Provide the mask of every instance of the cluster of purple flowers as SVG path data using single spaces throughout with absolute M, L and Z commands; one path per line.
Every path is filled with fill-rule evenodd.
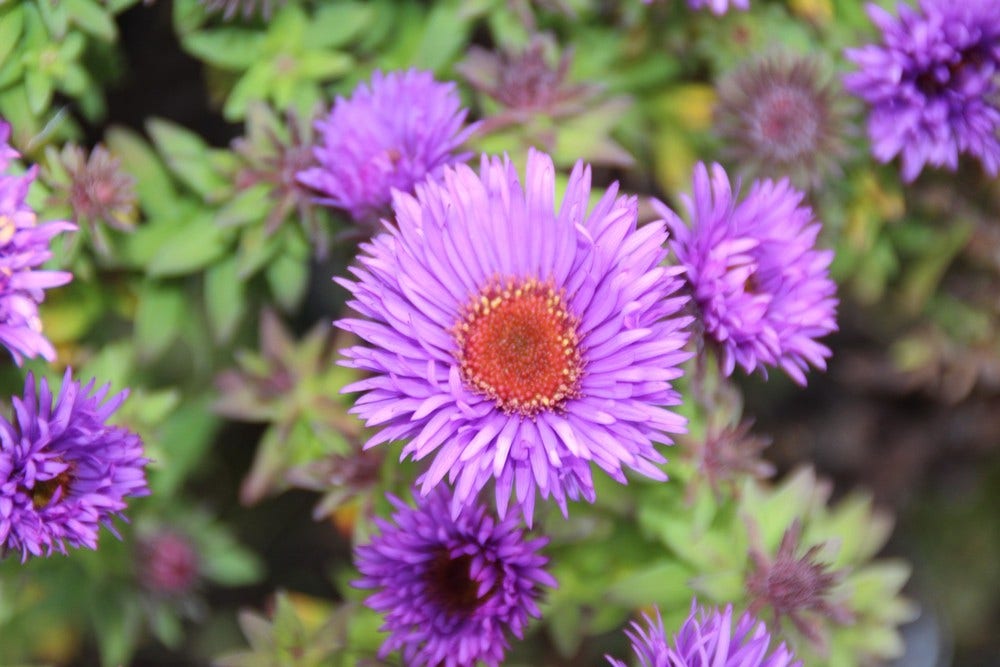
M 138 436 L 125 428 L 105 424 L 124 400 L 127 391 L 108 398 L 108 386 L 93 393 L 94 381 L 81 388 L 68 369 L 55 399 L 44 377 L 37 391 L 33 375 L 28 373 L 23 397 L 12 397 L 13 419 L 0 416 L 0 559 L 9 552 L 20 554 L 21 559 L 67 551 L 67 547 L 97 548 L 99 527 L 104 525 L 114 532 L 112 520 L 126 508 L 125 497 L 147 495 L 142 442 Z M 61 232 L 76 229 L 70 222 L 51 222 L 38 225 L 35 212 L 25 203 L 29 188 L 36 176 L 37 166 L 18 176 L 8 173 L 12 160 L 20 156 L 9 144 L 10 126 L 0 119 L 0 340 L 19 364 L 23 358 L 40 356 L 51 362 L 57 357 L 51 343 L 42 335 L 38 307 L 45 289 L 65 284 L 73 278 L 69 272 L 40 270 L 36 268 L 51 258 L 50 241 Z
M 416 509 L 393 497 L 394 522 L 378 521 L 381 534 L 355 551 L 363 588 L 375 590 L 367 604 L 385 615 L 383 654 L 399 649 L 408 665 L 498 665 L 507 648 L 506 628 L 519 637 L 529 616 L 536 616 L 540 585 L 555 586 L 537 552 L 544 540 L 525 541 L 514 516 L 521 513 L 530 527 L 537 498 L 553 499 L 566 514 L 568 500 L 596 500 L 592 464 L 623 484 L 626 468 L 665 481 L 659 445 L 685 430 L 685 420 L 671 409 L 681 401 L 674 384 L 681 375 L 694 312 L 706 339 L 717 344 L 725 373 L 780 367 L 801 384 L 810 365 L 822 368 L 831 351 L 815 340 L 835 330 L 836 290 L 827 273 L 832 253 L 815 249 L 819 228 L 800 193 L 785 181 L 756 183 L 738 204 L 723 168 L 696 168 L 690 229 L 662 204 L 661 219 L 639 226 L 637 198 L 619 194 L 617 183 L 594 198 L 589 166 L 578 162 L 557 201 L 555 168 L 549 156 L 531 149 L 523 178 L 507 157 L 483 156 L 477 174 L 456 151 L 470 133 L 451 86 L 434 82 L 428 73 L 379 74 L 315 124 L 325 137 L 315 153 L 320 165 L 299 174 L 302 182 L 325 193 L 324 202 L 347 211 L 359 222 L 384 212 L 383 231 L 361 245 L 352 279 L 335 279 L 353 296 L 348 305 L 359 315 L 335 323 L 367 344 L 343 349 L 344 364 L 367 374 L 344 390 L 362 392 L 353 409 L 374 432 L 366 446 L 403 441 L 402 455 L 431 461 L 419 479 Z M 685 624 L 669 664 L 723 664 L 695 659 L 713 645 L 728 646 L 731 610 Z M 764 663 L 769 640 L 764 627 L 744 618 L 732 634 L 732 667 L 785 667 L 791 659 L 783 647 Z M 476 499 L 489 486 L 499 519 L 492 518 Z M 648 649 L 648 664 L 663 665 L 657 649 Z M 679 264 L 665 262 L 671 249 Z
M 19 365 L 25 357 L 41 357 L 49 361 L 55 359 L 55 350 L 42 333 L 42 326 L 37 307 L 44 297 L 44 290 L 68 283 L 73 278 L 69 272 L 40 270 L 36 268 L 51 258 L 50 241 L 58 234 L 76 228 L 71 223 L 62 221 L 38 224 L 36 215 L 26 202 L 29 187 L 36 178 L 37 167 L 33 167 L 24 174 L 16 175 L 9 173 L 11 161 L 19 155 L 8 143 L 11 129 L 8 123 L 0 118 L 0 340 Z

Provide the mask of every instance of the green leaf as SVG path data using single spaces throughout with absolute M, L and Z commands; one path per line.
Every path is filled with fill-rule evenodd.
M 245 116 L 248 105 L 253 101 L 259 101 L 267 99 L 268 89 L 272 83 L 272 69 L 269 62 L 257 62 L 244 74 L 232 89 L 223 109 L 223 116 L 230 121 L 240 121 Z
M 458 3 L 450 2 L 435 5 L 426 21 L 425 32 L 413 60 L 414 66 L 435 70 L 441 69 L 453 61 L 467 42 L 471 25 L 466 17 L 461 14 Z
M 8 57 L 18 45 L 21 35 L 23 29 L 24 21 L 22 8 L 18 5 L 0 8 L 0 64 L 5 64 Z
M 145 211 L 152 216 L 164 216 L 172 214 L 178 207 L 177 193 L 169 174 L 148 144 L 132 131 L 122 128 L 112 128 L 107 132 L 105 140 L 112 153 L 121 160 L 123 172 L 133 175 L 136 179 L 136 192 Z
M 209 213 L 201 213 L 184 223 L 178 225 L 172 236 L 163 243 L 147 266 L 147 275 L 161 277 L 186 275 L 200 270 L 214 262 L 227 251 L 229 244 L 229 234 L 214 224 Z
M 185 295 L 179 286 L 150 281 L 142 286 L 137 296 L 138 302 L 135 319 L 135 335 L 137 352 L 141 358 L 151 359 L 163 353 L 172 342 L 176 339 L 185 310 Z
M 287 312 L 293 311 L 300 303 L 305 294 L 309 277 L 309 265 L 308 258 L 287 251 L 280 254 L 266 267 L 265 276 L 271 291 L 281 308 Z
M 204 460 L 206 450 L 211 444 L 216 431 L 220 424 L 220 419 L 211 411 L 211 399 L 205 395 L 192 398 L 186 395 L 185 402 L 178 407 L 164 423 L 159 435 L 158 442 L 160 454 L 150 477 L 150 486 L 154 496 L 169 497 Z
M 208 31 L 197 32 L 189 35 L 184 39 L 183 44 L 186 50 L 203 61 L 225 70 L 241 71 L 250 67 L 259 59 L 265 36 L 253 30 L 231 27 Z
M 237 260 L 235 256 L 230 256 L 207 270 L 205 274 L 205 303 L 209 324 L 216 342 L 223 343 L 231 340 L 238 324 L 244 315 L 246 303 L 245 283 L 239 279 Z
M 263 220 L 273 203 L 270 199 L 271 186 L 265 183 L 260 183 L 249 188 L 238 191 L 216 215 L 215 222 L 221 227 L 236 227 Z
M 100 612 L 90 615 L 95 627 L 103 667 L 117 667 L 128 663 L 139 637 L 142 615 L 137 599 L 120 594 L 108 599 L 98 601 Z
M 616 582 L 607 592 L 612 601 L 635 608 L 654 603 L 666 607 L 682 604 L 691 597 L 688 582 L 692 575 L 691 571 L 679 562 L 669 560 L 665 560 L 635 572 Z
M 303 41 L 305 49 L 326 48 L 337 48 L 346 44 L 364 31 L 372 21 L 375 15 L 374 9 L 370 5 L 359 2 L 338 2 L 321 6 L 314 14 Z
M 63 0 L 70 16 L 70 21 L 78 26 L 83 30 L 106 42 L 114 42 L 117 37 L 117 31 L 115 23 L 107 12 L 99 5 L 91 0 Z
M 25 90 L 27 94 L 28 105 L 32 113 L 39 116 L 48 106 L 53 92 L 53 87 L 51 79 L 42 71 L 28 67 L 25 72 Z
M 163 156 L 169 168 L 178 178 L 206 200 L 215 200 L 230 188 L 230 184 L 212 169 L 208 162 L 209 148 L 198 135 L 174 123 L 161 119 L 154 118 L 147 121 L 146 126 L 158 150 Z

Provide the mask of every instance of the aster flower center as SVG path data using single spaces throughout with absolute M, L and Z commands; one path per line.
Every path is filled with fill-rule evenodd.
M 576 327 L 578 322 L 569 312 L 562 296 L 551 283 L 542 283 L 533 279 L 520 281 L 512 279 L 490 285 L 471 301 L 455 330 L 462 375 L 468 385 L 496 402 L 497 407 L 509 413 L 532 416 L 544 410 L 556 409 L 569 398 L 578 395 L 582 364 Z
M 779 87 L 760 98 L 757 105 L 756 121 L 751 128 L 764 144 L 768 145 L 773 153 L 780 159 L 790 159 L 807 152 L 815 146 L 819 127 L 818 118 L 821 112 L 805 92 L 789 87 Z
M 478 594 L 478 584 L 471 576 L 472 557 L 465 554 L 453 557 L 445 551 L 441 551 L 432 560 L 426 574 L 426 581 L 434 600 L 448 612 L 455 615 L 466 616 L 472 613 L 479 607 L 481 600 Z
M 71 464 L 64 470 L 50 479 L 36 482 L 33 487 L 28 492 L 32 499 L 32 503 L 36 509 L 42 509 L 48 505 L 59 490 L 63 490 L 61 496 L 65 496 L 69 486 L 73 480 L 74 466 Z

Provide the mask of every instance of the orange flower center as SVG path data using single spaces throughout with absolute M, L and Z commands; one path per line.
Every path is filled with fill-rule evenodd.
M 558 409 L 567 399 L 577 395 L 582 366 L 576 329 L 577 321 L 568 311 L 562 295 L 549 283 L 541 283 L 534 279 L 522 280 L 508 279 L 505 283 L 493 282 L 469 303 L 455 330 L 460 365 L 464 380 L 479 393 L 490 398 L 505 412 L 532 416 L 544 410 Z

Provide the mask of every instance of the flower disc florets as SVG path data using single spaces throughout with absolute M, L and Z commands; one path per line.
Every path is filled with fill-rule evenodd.
M 672 643 L 668 643 L 662 621 L 658 609 L 655 621 L 645 615 L 646 628 L 634 621 L 631 631 L 626 632 L 641 667 L 802 667 L 783 643 L 771 650 L 771 636 L 765 624 L 746 612 L 733 627 L 731 605 L 721 612 L 717 609 L 699 609 L 693 601 L 690 615 L 674 638 Z M 608 657 L 609 663 L 615 667 L 627 667 L 624 662 Z
M 9 551 L 21 552 L 22 561 L 29 556 L 49 555 L 55 551 L 66 553 L 66 546 L 96 549 L 100 525 L 105 525 L 114 532 L 111 520 L 126 508 L 125 497 L 147 495 L 142 442 L 138 436 L 124 428 L 106 425 L 106 421 L 125 399 L 127 392 L 120 392 L 102 404 L 110 388 L 106 386 L 92 395 L 93 382 L 81 388 L 67 370 L 59 393 L 54 402 L 47 381 L 43 378 L 36 394 L 34 377 L 28 374 L 23 398 L 13 398 L 15 419 L 11 422 L 0 416 L 0 554 Z
M 581 358 L 575 318 L 568 312 L 563 298 L 551 284 L 546 285 L 533 279 L 524 280 L 510 279 L 490 285 L 466 307 L 464 315 L 455 329 L 459 360 L 464 381 L 494 401 L 503 412 L 532 416 L 543 410 L 561 407 L 568 398 L 577 395 L 581 369 Z
M 802 205 L 803 193 L 792 188 L 787 180 L 755 182 L 744 199 L 737 202 L 724 168 L 715 164 L 710 176 L 705 164 L 697 164 L 693 177 L 693 198 L 683 197 L 693 222 L 689 228 L 667 207 L 655 201 L 656 209 L 667 219 L 675 237 L 670 245 L 685 271 L 707 338 L 721 351 L 721 370 L 729 376 L 738 364 L 748 373 L 771 366 L 782 367 L 797 384 L 806 384 L 805 373 L 810 365 L 823 369 L 831 351 L 816 340 L 836 330 L 836 286 L 828 275 L 833 252 L 815 248 L 820 228 L 809 207 Z
M 637 228 L 637 200 L 618 196 L 614 184 L 589 213 L 590 171 L 582 163 L 573 168 L 561 206 L 554 202 L 555 171 L 550 157 L 531 151 L 523 184 L 508 159 L 484 158 L 479 176 L 464 165 L 445 169 L 440 180 L 419 185 L 414 196 L 398 192 L 394 200 L 395 225 L 362 247 L 356 282 L 340 281 L 354 296 L 351 306 L 369 319 L 348 319 L 337 323 L 372 344 L 345 349 L 346 364 L 372 373 L 346 390 L 366 392 L 352 410 L 381 431 L 367 444 L 408 439 L 402 453 L 419 459 L 435 454 L 421 482 L 425 493 L 446 477 L 456 486 L 453 512 L 492 479 L 501 516 L 513 491 L 530 522 L 536 494 L 554 498 L 566 512 L 566 498 L 595 498 L 589 463 L 593 462 L 622 483 L 625 466 L 657 479 L 664 479 L 654 442 L 669 442 L 668 434 L 682 432 L 685 420 L 665 408 L 680 402 L 671 382 L 679 376 L 688 319 L 677 314 L 687 299 L 670 296 L 679 287 L 678 268 L 664 266 L 666 233 L 662 220 Z
M 360 84 L 349 99 L 338 97 L 328 116 L 317 121 L 315 126 L 323 142 L 313 150 L 320 165 L 300 172 L 299 178 L 302 183 L 322 193 L 319 202 L 348 211 L 357 222 L 374 222 L 388 211 L 394 189 L 412 193 L 415 185 L 429 176 L 436 176 L 444 165 L 464 161 L 469 155 L 455 152 L 475 127 L 463 125 L 468 111 L 462 107 L 455 84 L 435 81 L 431 72 L 408 70 L 385 74 L 374 72 L 370 85 Z
M 521 639 L 529 618 L 541 615 L 537 605 L 542 586 L 556 587 L 556 581 L 544 570 L 548 560 L 538 552 L 546 543 L 545 538 L 526 539 L 513 515 L 497 522 L 479 504 L 466 504 L 456 518 L 450 517 L 448 491 L 438 488 L 412 508 L 396 497 L 388 497 L 396 509 L 391 523 L 377 518 L 379 532 L 369 544 L 355 548 L 356 564 L 363 577 L 353 585 L 374 591 L 365 604 L 386 616 L 382 629 L 390 634 L 380 650 L 381 657 L 400 649 L 404 664 L 416 667 L 469 667 L 480 662 L 493 667 L 502 661 L 508 645 L 507 631 Z
M 897 17 L 874 4 L 867 5 L 870 18 L 882 32 L 883 44 L 847 50 L 846 56 L 861 68 L 845 76 L 846 88 L 871 105 L 868 126 L 874 156 L 883 163 L 900 154 L 902 158 L 902 174 L 905 181 L 913 181 L 927 164 L 956 170 L 960 152 L 975 156 L 992 177 L 1000 171 L 1000 4 L 994 0 L 921 0 L 917 9 L 900 2 Z

